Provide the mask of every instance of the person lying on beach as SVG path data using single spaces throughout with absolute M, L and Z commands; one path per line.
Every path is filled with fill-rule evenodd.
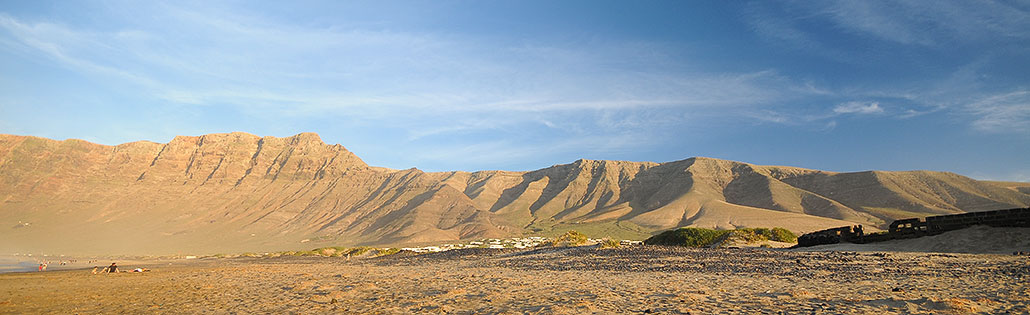
M 118 268 L 116 264 L 117 263 L 113 263 L 107 268 L 109 273 L 116 273 Z

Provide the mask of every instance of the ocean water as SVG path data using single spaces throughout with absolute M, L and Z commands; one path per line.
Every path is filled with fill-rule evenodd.
M 0 273 L 21 272 L 34 271 L 38 271 L 39 263 L 31 257 L 23 256 L 0 256 Z M 52 269 L 53 265 L 48 266 L 48 270 Z
M 38 272 L 40 258 L 50 262 L 47 267 L 47 271 L 63 270 L 80 269 L 90 267 L 98 263 L 92 265 L 80 260 L 75 263 L 69 263 L 61 266 L 60 262 L 63 261 L 69 262 L 72 258 L 66 257 L 25 256 L 21 255 L 16 256 L 12 255 L 0 255 L 0 273 L 25 272 Z
M 65 256 L 50 256 L 0 255 L 0 274 L 4 273 L 25 272 L 39 272 L 39 262 L 41 259 L 50 262 L 47 267 L 47 271 L 72 270 L 83 270 L 87 272 L 95 267 L 102 269 L 109 265 L 113 262 L 117 262 L 120 270 L 129 270 L 141 266 L 150 266 L 159 263 L 159 260 L 120 259 L 88 257 L 84 258 Z M 60 264 L 63 261 L 67 263 L 64 265 Z M 164 261 L 161 263 L 168 263 L 168 261 Z

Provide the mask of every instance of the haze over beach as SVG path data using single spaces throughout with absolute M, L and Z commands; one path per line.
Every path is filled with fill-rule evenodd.
M 754 1 L 740 2 L 494 1 L 132 2 L 128 1 L 0 2 L 0 313 L 576 313 L 1030 313 L 1030 102 L 1030 4 L 1017 1 Z

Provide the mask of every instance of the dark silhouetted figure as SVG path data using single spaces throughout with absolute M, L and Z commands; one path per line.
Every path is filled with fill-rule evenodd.
M 117 272 L 117 267 L 116 263 L 112 263 L 108 268 L 108 272 L 113 273 Z

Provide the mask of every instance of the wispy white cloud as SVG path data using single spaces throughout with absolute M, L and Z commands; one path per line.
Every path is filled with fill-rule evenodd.
M 490 165 L 516 165 L 528 159 L 539 159 L 543 157 L 552 163 L 566 163 L 578 158 L 624 153 L 632 150 L 644 148 L 654 144 L 658 140 L 651 137 L 647 137 L 634 133 L 616 135 L 600 134 L 582 136 L 578 138 L 568 137 L 557 137 L 527 141 L 520 141 L 509 139 L 499 139 L 470 143 L 457 143 L 447 144 L 426 148 L 416 157 L 411 157 L 411 162 L 415 164 L 430 164 L 458 160 L 463 161 L 465 167 L 474 170 L 489 169 Z M 549 165 L 535 165 L 532 169 L 547 167 Z
M 14 41 L 5 41 L 6 44 L 23 46 L 20 48 L 29 48 L 35 52 L 40 52 L 59 62 L 82 71 L 102 74 L 124 80 L 134 81 L 141 85 L 156 86 L 157 82 L 149 77 L 143 76 L 112 66 L 90 60 L 90 56 L 79 56 L 80 51 L 76 51 L 74 46 L 89 46 L 96 50 L 91 52 L 94 56 L 103 55 L 112 48 L 103 37 L 95 33 L 74 31 L 64 26 L 44 22 L 31 24 L 24 23 L 14 18 L 4 14 L 0 14 L 0 28 L 5 30 L 14 37 Z
M 870 58 L 908 58 L 919 55 L 926 50 L 944 50 L 967 49 L 976 55 L 955 66 L 950 75 L 926 77 L 889 85 L 866 84 L 840 88 L 832 94 L 843 101 L 834 106 L 830 113 L 819 107 L 764 108 L 751 113 L 755 118 L 766 122 L 793 125 L 822 121 L 841 115 L 857 115 L 901 119 L 911 119 L 941 112 L 968 122 L 973 130 L 996 133 L 1025 133 L 1025 129 L 1014 125 L 1030 125 L 1020 100 L 1024 86 L 990 84 L 985 80 L 991 76 L 986 67 L 1005 63 L 1001 56 L 1026 53 L 1022 46 L 1030 37 L 1030 7 L 1001 1 L 843 1 L 768 3 L 760 2 L 752 5 L 746 16 L 755 33 L 773 42 L 785 43 L 787 47 L 844 63 L 868 63 Z M 833 43 L 843 39 L 853 42 L 866 42 L 866 46 L 889 47 L 912 54 L 906 57 L 903 53 L 881 56 L 870 53 L 841 50 L 841 45 Z M 920 64 L 928 63 L 940 68 L 950 67 L 941 61 L 916 58 L 910 61 Z M 958 54 L 938 53 L 957 59 Z
M 908 90 L 894 93 L 893 97 L 907 101 L 917 107 L 907 108 L 894 115 L 898 118 L 907 119 L 934 113 L 944 113 L 968 124 L 971 129 L 982 132 L 1030 135 L 1027 131 L 1030 125 L 1030 100 L 1024 87 L 994 86 L 985 82 L 987 58 L 980 58 L 960 67 L 951 74 L 930 82 L 919 90 Z
M 833 110 L 834 113 L 839 114 L 877 114 L 882 113 L 885 111 L 880 107 L 878 102 L 868 102 L 852 101 L 847 103 L 838 104 Z
M 976 117 L 971 126 L 979 130 L 995 133 L 1010 133 L 1014 132 L 1030 135 L 1030 91 L 1023 90 L 991 96 L 967 105 L 966 110 Z
M 925 24 L 920 15 L 909 15 L 911 8 L 900 2 L 850 1 L 825 2 L 821 13 L 838 26 L 847 31 L 862 35 L 866 35 L 885 40 L 906 44 L 918 44 L 927 45 L 932 43 L 932 39 L 927 37 L 925 31 L 917 31 L 915 25 L 920 24 Z
M 956 41 L 977 42 L 993 38 L 1030 38 L 1030 13 L 1025 6 L 1016 5 L 1002 1 L 934 1 L 904 0 L 900 1 L 833 1 L 789 3 L 781 10 L 792 13 L 786 15 L 760 9 L 752 10 L 752 18 L 757 31 L 765 36 L 803 45 L 810 48 L 825 48 L 810 31 L 803 31 L 795 23 L 828 22 L 839 30 L 855 35 L 908 45 L 940 45 Z
M 498 55 L 483 55 L 478 40 L 425 34 L 339 29 L 301 29 L 248 19 L 246 23 L 202 13 L 176 9 L 168 11 L 182 24 L 204 29 L 190 47 L 170 47 L 160 39 L 174 34 L 151 34 L 160 30 L 117 30 L 109 33 L 77 30 L 60 24 L 24 22 L 5 15 L 0 24 L 22 44 L 31 47 L 72 68 L 89 74 L 115 77 L 128 83 L 142 85 L 169 102 L 189 104 L 230 104 L 242 107 L 281 103 L 284 110 L 313 112 L 368 107 L 388 106 L 451 111 L 565 111 L 569 110 L 699 106 L 752 106 L 795 98 L 794 94 L 823 93 L 809 83 L 797 82 L 770 70 L 748 73 L 640 73 L 629 67 L 625 69 L 604 66 L 615 61 L 632 60 L 642 52 L 632 51 L 633 47 L 650 51 L 657 47 L 637 44 L 603 43 L 601 47 L 565 47 L 543 44 L 525 44 L 499 51 Z M 333 60 L 331 64 L 307 64 L 306 59 Z M 225 38 L 230 44 L 217 43 Z
M 641 42 L 594 42 L 571 45 L 526 41 L 505 46 L 486 39 L 453 35 L 336 27 L 310 28 L 279 24 L 262 18 L 223 12 L 209 12 L 158 5 L 163 26 L 94 31 L 54 23 L 25 21 L 4 15 L 0 27 L 12 34 L 15 41 L 83 74 L 117 82 L 118 87 L 135 85 L 164 102 L 179 106 L 223 107 L 250 115 L 278 117 L 309 117 L 338 116 L 406 130 L 406 141 L 419 141 L 435 136 L 465 134 L 472 132 L 508 132 L 521 126 L 539 124 L 543 114 L 549 126 L 576 138 L 592 133 L 610 137 L 682 123 L 692 117 L 730 115 L 832 92 L 807 81 L 799 81 L 769 69 L 734 73 L 677 72 L 660 70 L 683 67 L 684 61 L 668 57 L 660 44 Z M 183 41 L 180 33 L 189 33 L 192 39 Z M 659 69 L 641 73 L 640 67 Z
M 1010 165 L 1010 167 L 1006 167 L 1003 172 L 991 173 L 980 171 L 970 172 L 969 177 L 981 180 L 1012 182 L 1030 183 L 1030 168 L 1021 168 L 1015 165 Z
M 759 110 L 749 111 L 742 113 L 750 119 L 761 122 L 780 124 L 794 124 L 798 122 L 796 117 L 783 111 L 779 111 L 768 109 L 763 109 Z
M 775 124 L 801 126 L 802 125 L 813 125 L 816 129 L 827 130 L 832 130 L 837 127 L 838 123 L 836 119 L 846 115 L 850 115 L 855 116 L 859 115 L 866 116 L 884 114 L 885 110 L 880 106 L 880 102 L 870 101 L 847 101 L 836 105 L 829 109 L 818 107 L 814 109 L 800 108 L 764 109 L 748 112 L 747 116 L 758 121 Z
M 934 112 L 934 110 L 923 110 L 923 111 L 912 109 L 907 109 L 897 116 L 897 117 L 901 119 L 907 119 L 920 116 Z

